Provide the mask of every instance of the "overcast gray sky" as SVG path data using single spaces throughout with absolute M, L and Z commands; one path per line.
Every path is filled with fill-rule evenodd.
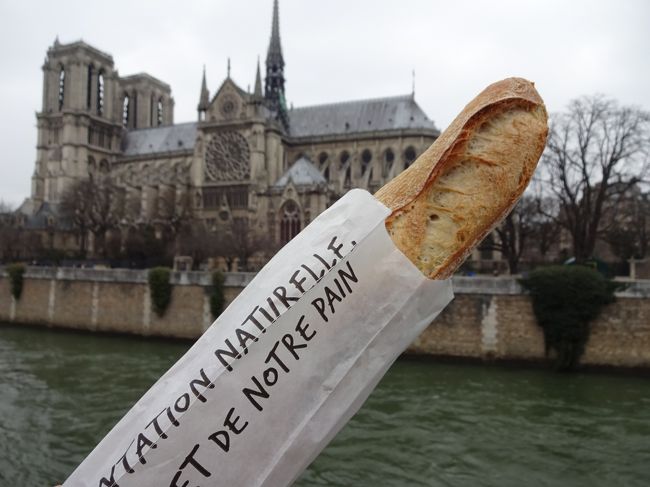
M 463 106 L 487 84 L 509 76 L 521 76 L 533 80 L 551 112 L 562 110 L 570 99 L 585 94 L 604 93 L 624 103 L 650 109 L 650 2 L 643 0 L 571 0 L 418 1 L 414 0 L 280 0 L 280 26 L 285 63 L 287 101 L 296 106 L 410 93 L 412 70 L 416 73 L 416 100 L 442 130 Z M 113 0 L 107 2 L 0 0 L 0 138 L 3 148 L 0 163 L 0 199 L 17 205 L 28 195 L 36 153 L 35 112 L 41 109 L 42 77 L 41 66 L 47 50 L 57 35 L 63 44 L 81 39 L 112 55 L 121 76 L 144 71 L 170 84 L 176 102 L 174 119 L 178 122 L 195 120 L 203 64 L 207 66 L 208 86 L 212 94 L 226 75 L 227 57 L 231 58 L 233 79 L 243 88 L 253 84 L 257 57 L 264 61 L 270 33 L 272 0 L 133 1 Z

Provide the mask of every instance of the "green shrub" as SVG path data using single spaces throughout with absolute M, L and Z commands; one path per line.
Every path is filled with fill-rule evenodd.
M 212 288 L 210 298 L 210 306 L 212 315 L 215 320 L 221 313 L 225 302 L 224 289 L 224 275 L 219 271 L 215 271 L 212 275 Z
M 171 300 L 172 290 L 172 286 L 170 282 L 170 277 L 171 273 L 169 268 L 163 267 L 157 267 L 149 270 L 148 279 L 152 305 L 154 310 L 158 316 L 162 317 L 164 314 Z
M 25 266 L 22 264 L 14 263 L 6 266 L 6 270 L 9 276 L 11 293 L 16 300 L 19 300 L 21 296 L 23 287 L 23 278 L 25 270 Z
M 606 304 L 613 302 L 616 285 L 592 268 L 577 265 L 573 266 L 552 266 L 539 269 L 531 273 L 529 277 L 521 280 L 521 284 L 529 291 L 533 301 L 533 308 L 538 324 L 542 327 L 545 340 L 546 355 L 553 349 L 556 354 L 555 369 L 560 370 L 571 370 L 577 365 L 584 350 L 590 334 L 590 323 L 595 319 Z

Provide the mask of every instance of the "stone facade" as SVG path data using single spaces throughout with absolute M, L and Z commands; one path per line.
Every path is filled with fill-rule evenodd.
M 239 220 L 248 222 L 258 233 L 270 236 L 275 243 L 284 243 L 350 188 L 359 187 L 375 191 L 407 166 L 437 138 L 439 131 L 410 95 L 297 108 L 285 106 L 284 63 L 280 39 L 279 8 L 275 0 L 264 82 L 258 65 L 253 92 L 243 91 L 229 74 L 211 97 L 204 70 L 198 101 L 196 122 L 174 124 L 174 102 L 169 85 L 145 73 L 121 77 L 111 56 L 81 41 L 67 44 L 57 41 L 48 49 L 43 69 L 43 106 L 37 115 L 38 133 L 37 155 L 30 202 L 23 207 L 35 215 L 45 203 L 53 216 L 64 192 L 74 181 L 100 174 L 111 178 L 122 190 L 124 203 L 135 215 L 130 224 L 154 223 L 164 201 L 190 200 L 194 212 L 213 230 Z
M 173 103 L 170 86 L 146 74 L 120 77 L 111 56 L 83 42 L 62 45 L 57 39 L 47 53 L 43 67 L 43 94 L 42 109 L 37 115 L 38 136 L 36 165 L 32 181 L 32 199 L 37 202 L 58 203 L 63 192 L 74 179 L 84 178 L 95 171 L 109 172 L 121 152 L 121 146 L 124 130 L 130 128 L 159 126 L 173 123 Z

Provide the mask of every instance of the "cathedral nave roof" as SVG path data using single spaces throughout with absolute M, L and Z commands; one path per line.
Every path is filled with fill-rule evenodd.
M 408 129 L 424 129 L 438 132 L 433 122 L 429 120 L 424 112 L 415 101 L 411 95 L 398 96 L 345 102 L 294 108 L 288 112 L 290 123 L 290 135 L 294 137 L 304 137 Z
M 193 150 L 196 141 L 197 133 L 197 122 L 188 122 L 179 124 L 133 130 L 129 130 L 126 134 L 123 140 L 123 156 L 135 156 L 176 151 L 185 150 Z

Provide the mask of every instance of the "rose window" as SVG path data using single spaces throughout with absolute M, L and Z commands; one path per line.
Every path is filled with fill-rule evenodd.
M 232 131 L 225 131 L 217 134 L 210 139 L 205 150 L 205 172 L 207 179 L 214 181 L 241 181 L 249 178 L 250 174 L 250 164 L 249 162 L 250 152 L 248 144 L 246 140 L 240 133 Z

